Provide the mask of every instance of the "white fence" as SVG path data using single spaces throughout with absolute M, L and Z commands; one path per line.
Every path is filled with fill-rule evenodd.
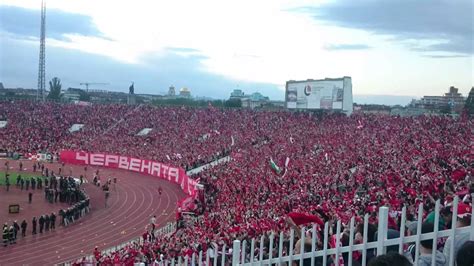
M 135 243 L 142 245 L 144 241 L 142 237 L 140 236 L 116 246 L 107 249 L 102 251 L 101 253 L 107 255 L 112 254 L 112 253 L 122 249 L 128 245 Z M 164 226 L 156 230 L 155 231 L 155 237 L 158 237 L 173 234 L 176 230 L 176 223 L 174 222 L 169 222 Z M 88 256 L 83 256 L 85 257 L 87 261 L 91 263 L 90 265 L 95 265 L 92 263 L 95 259 L 93 255 L 86 255 Z M 70 261 L 63 263 L 57 264 L 60 265 L 71 265 Z
M 135 243 L 142 245 L 144 240 L 141 236 L 126 242 L 114 247 L 102 251 L 102 254 L 110 254 L 119 250 L 125 247 L 130 244 Z M 164 226 L 156 230 L 155 231 L 155 237 L 159 237 L 161 236 L 168 235 L 176 231 L 176 224 L 175 222 L 172 222 L 168 223 Z
M 223 246 L 218 248 L 218 252 L 213 251 L 205 253 L 201 252 L 192 256 L 164 262 L 159 265 L 207 265 L 288 265 L 296 264 L 302 266 L 306 258 L 311 261 L 311 265 L 315 265 L 316 260 L 322 261 L 322 265 L 327 265 L 328 260 L 332 260 L 335 266 L 340 265 L 340 257 L 347 253 L 348 261 L 344 261 L 344 265 L 353 265 L 353 252 L 357 251 L 362 253 L 362 265 L 365 266 L 368 251 L 375 251 L 375 255 L 385 254 L 387 247 L 398 246 L 398 252 L 403 255 L 406 244 L 415 244 L 415 263 L 419 259 L 420 241 L 427 240 L 433 240 L 433 252 L 431 265 L 435 265 L 435 254 L 439 240 L 448 237 L 455 239 L 456 235 L 463 233 L 470 233 L 470 240 L 474 240 L 474 209 L 471 215 L 471 226 L 456 229 L 458 197 L 453 202 L 452 229 L 439 231 L 440 207 L 440 201 L 436 201 L 435 210 L 434 232 L 421 234 L 421 230 L 423 218 L 423 205 L 419 204 L 416 235 L 405 236 L 406 218 L 406 207 L 402 209 L 401 216 L 400 237 L 392 239 L 387 239 L 388 223 L 388 207 L 381 207 L 379 211 L 377 240 L 373 242 L 368 242 L 368 233 L 369 215 L 365 214 L 363 226 L 363 239 L 362 244 L 354 244 L 355 224 L 355 218 L 350 219 L 350 224 L 345 227 L 349 229 L 349 246 L 341 246 L 339 237 L 336 237 L 336 248 L 328 249 L 328 242 L 330 235 L 329 223 L 325 223 L 322 242 L 324 242 L 322 250 L 317 250 L 316 246 L 317 240 L 316 225 L 309 229 L 303 228 L 299 237 L 301 245 L 299 250 L 305 250 L 305 238 L 308 232 L 311 232 L 311 250 L 302 254 L 297 254 L 293 251 L 296 241 L 294 229 L 290 231 L 289 238 L 282 233 L 278 235 L 272 233 L 267 240 L 262 236 L 259 240 L 253 239 L 249 242 L 234 240 L 232 247 Z M 449 266 L 454 266 L 454 239 L 451 243 Z M 340 236 L 342 231 L 341 221 L 337 221 L 335 236 Z M 289 241 L 289 253 L 285 254 L 283 250 L 284 241 Z M 254 254 L 246 254 L 249 245 Z M 265 248 L 268 252 L 264 253 Z

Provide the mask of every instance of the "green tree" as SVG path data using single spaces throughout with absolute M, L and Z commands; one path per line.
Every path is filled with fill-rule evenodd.
M 53 101 L 57 101 L 60 99 L 61 89 L 61 82 L 59 78 L 55 77 L 49 82 L 50 90 L 50 91 L 48 95 L 48 99 L 55 100 Z
M 240 99 L 230 99 L 226 101 L 225 100 L 224 106 L 227 107 L 238 107 L 236 108 L 242 107 L 242 103 Z
M 465 105 L 464 107 L 468 114 L 470 115 L 474 115 L 474 87 L 472 87 L 468 96 L 466 100 Z
M 444 105 L 440 107 L 439 112 L 442 114 L 447 114 L 451 113 L 451 107 L 448 105 Z
M 79 93 L 79 100 L 82 101 L 89 101 L 90 99 L 90 95 L 86 92 L 82 90 Z

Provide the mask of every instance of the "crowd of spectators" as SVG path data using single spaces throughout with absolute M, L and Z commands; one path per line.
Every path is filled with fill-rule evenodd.
M 198 222 L 191 227 L 180 228 L 175 234 L 121 250 L 117 256 L 149 261 L 168 259 L 201 251 L 211 252 L 224 244 L 230 246 L 233 239 L 243 240 L 282 231 L 288 236 L 288 229 L 295 224 L 288 220 L 288 213 L 301 213 L 317 215 L 324 221 L 341 220 L 345 226 L 352 216 L 356 217 L 359 237 L 362 233 L 360 224 L 365 213 L 370 213 L 370 229 L 377 221 L 377 211 L 379 206 L 388 206 L 390 210 L 389 227 L 394 230 L 399 230 L 400 209 L 406 205 L 409 221 L 415 220 L 418 204 L 423 203 L 425 217 L 432 212 L 436 200 L 440 199 L 449 218 L 449 207 L 454 197 L 459 196 L 470 204 L 469 194 L 474 191 L 471 179 L 474 175 L 474 120 L 465 117 L 455 118 L 440 116 L 405 117 L 359 114 L 348 116 L 276 111 L 222 110 L 213 108 L 199 109 L 143 106 L 104 105 L 82 106 L 51 104 L 39 105 L 31 103 L 0 103 L 0 114 L 9 122 L 6 128 L 0 130 L 0 148 L 30 153 L 39 148 L 54 152 L 64 148 L 114 153 L 159 161 L 188 168 L 230 154 L 232 160 L 201 172 L 195 177 L 204 187 L 203 193 L 195 201 L 200 208 Z M 68 133 L 67 129 L 74 123 L 84 123 L 84 128 L 80 132 Z M 147 136 L 136 136 L 142 128 L 153 128 Z M 34 127 L 35 136 L 29 136 L 28 126 Z M 48 138 L 50 128 L 59 138 Z M 270 161 L 274 161 L 278 168 L 270 167 Z M 441 230 L 451 226 L 447 222 Z M 249 250 L 249 256 L 256 255 Z

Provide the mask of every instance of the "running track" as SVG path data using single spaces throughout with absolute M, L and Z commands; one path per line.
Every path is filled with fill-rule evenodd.
M 59 226 L 55 231 L 31 236 L 31 223 L 28 224 L 27 235 L 23 240 L 20 236 L 16 245 L 5 247 L 0 247 L 0 265 L 49 265 L 73 260 L 92 253 L 95 246 L 102 250 L 136 238 L 142 234 L 152 215 L 156 215 L 160 227 L 175 219 L 176 202 L 185 196 L 178 186 L 157 178 L 121 170 L 116 170 L 100 168 L 101 181 L 104 182 L 106 177 L 115 176 L 118 180 L 115 192 L 112 184 L 108 207 L 105 208 L 103 191 L 89 183 L 84 185 L 86 192 L 90 197 L 92 207 L 91 212 L 66 228 Z M 84 167 L 66 166 L 66 173 L 71 169 L 74 175 L 84 174 Z M 47 164 L 47 168 L 57 171 L 59 164 Z M 87 179 L 91 179 L 90 175 L 97 169 L 88 169 Z M 157 192 L 159 186 L 163 187 L 163 193 L 160 198 Z M 31 169 L 29 162 L 24 163 L 26 168 Z M 11 162 L 11 166 L 16 167 L 16 162 Z

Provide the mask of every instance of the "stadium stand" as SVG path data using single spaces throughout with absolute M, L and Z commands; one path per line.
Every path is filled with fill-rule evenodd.
M 316 221 L 319 234 L 322 230 L 326 221 L 335 226 L 337 219 L 342 222 L 340 233 L 347 230 L 351 217 L 355 217 L 356 236 L 353 243 L 361 243 L 363 231 L 363 217 L 368 214 L 369 240 L 373 239 L 380 218 L 377 211 L 382 205 L 388 208 L 387 228 L 400 233 L 401 211 L 405 206 L 407 221 L 419 221 L 418 210 L 422 205 L 422 219 L 434 222 L 433 212 L 437 200 L 447 215 L 439 218 L 444 221 L 439 230 L 450 228 L 449 220 L 454 210 L 450 207 L 458 197 L 469 206 L 474 188 L 471 180 L 474 175 L 474 121 L 463 116 L 457 119 L 441 116 L 406 117 L 356 114 L 349 117 L 342 115 L 316 115 L 309 113 L 274 111 L 224 110 L 212 108 L 198 109 L 143 106 L 105 105 L 80 106 L 59 104 L 41 104 L 25 102 L 0 103 L 0 116 L 9 122 L 7 127 L 0 130 L 0 149 L 24 153 L 43 151 L 57 153 L 62 149 L 80 150 L 118 154 L 159 161 L 190 169 L 230 154 L 232 160 L 215 166 L 194 176 L 204 187 L 204 193 L 195 199 L 195 207 L 192 211 L 198 218 L 186 227 L 179 223 L 176 232 L 145 241 L 128 245 L 113 253 L 95 252 L 95 260 L 106 264 L 143 262 L 159 264 L 166 260 L 203 252 L 213 258 L 223 258 L 223 253 L 217 253 L 224 245 L 231 248 L 235 239 L 243 241 L 264 236 L 263 258 L 276 257 L 269 249 L 278 250 L 277 240 L 270 249 L 268 238 L 272 232 L 284 232 L 284 250 L 293 250 L 298 244 L 289 242 L 289 229 Z M 318 251 L 326 241 L 332 247 L 347 240 L 347 234 L 338 239 L 334 233 L 329 240 L 318 237 Z M 252 251 L 248 245 L 246 262 L 261 250 L 259 242 Z M 80 131 L 71 134 L 67 130 L 74 124 L 85 124 Z M 136 136 L 144 128 L 153 128 L 147 136 Z M 363 256 L 353 255 L 354 262 L 362 263 Z M 368 262 L 376 253 L 368 252 L 365 258 Z M 183 215 L 178 212 L 177 221 L 183 220 Z M 230 260 L 221 260 L 226 265 Z

